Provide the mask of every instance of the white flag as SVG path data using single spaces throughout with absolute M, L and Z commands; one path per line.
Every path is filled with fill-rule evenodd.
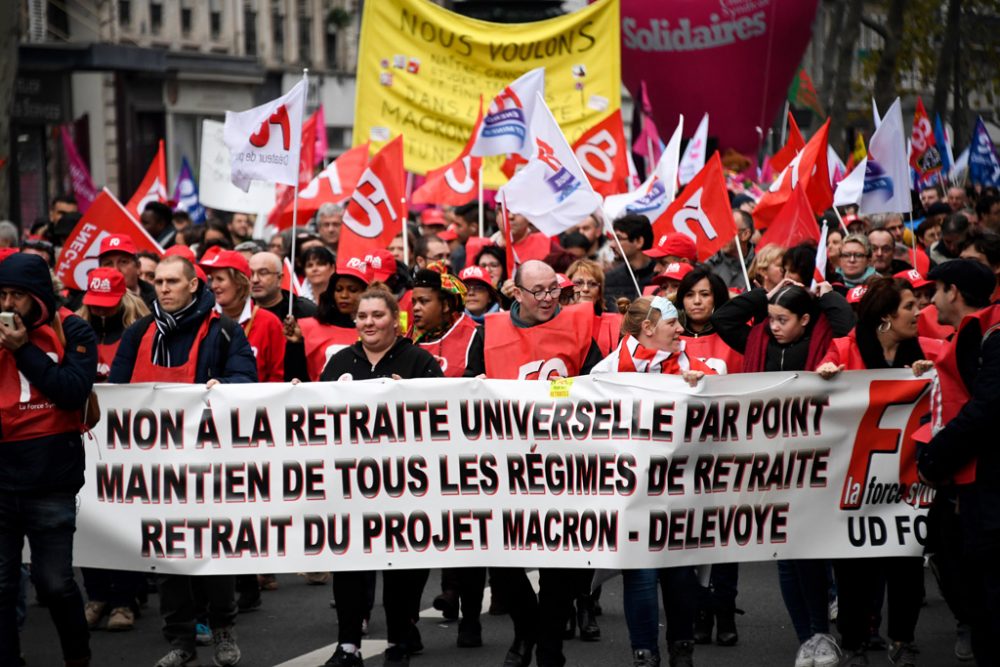
M 959 180 L 959 178 L 968 168 L 969 159 L 971 146 L 965 149 L 955 160 L 952 168 L 949 174 L 949 179 L 954 182 Z
M 471 156 L 489 156 L 505 154 L 518 154 L 528 158 L 534 148 L 530 135 L 530 126 L 538 96 L 544 97 L 544 67 L 529 71 L 507 86 L 494 97 L 483 119 L 470 151 Z
M 685 185 L 693 179 L 695 175 L 704 168 L 707 150 L 709 116 L 707 112 L 703 117 L 694 135 L 687 145 L 683 157 L 681 158 L 678 172 L 680 184 Z
M 840 206 L 859 205 L 864 189 L 867 158 L 863 158 L 846 177 L 837 184 L 834 195 L 833 206 Z
M 652 223 L 663 213 L 676 197 L 678 165 L 680 154 L 680 146 L 683 129 L 683 115 L 681 115 L 677 126 L 670 140 L 667 144 L 652 174 L 637 188 L 631 192 L 605 197 L 603 209 L 605 221 L 609 229 L 613 221 L 622 215 L 632 213 L 646 215 Z
M 907 159 L 906 140 L 899 98 L 898 97 L 885 115 L 870 141 L 863 192 L 858 213 L 862 215 L 881 213 L 899 213 L 910 212 L 912 208 L 910 193 L 910 169 Z
M 524 215 L 539 231 L 548 236 L 554 236 L 578 224 L 601 206 L 601 198 L 592 188 L 573 151 L 540 94 L 536 93 L 533 113 L 529 120 L 529 129 L 534 147 L 527 164 L 500 190 L 498 199 L 505 199 L 510 212 Z
M 827 220 L 823 220 L 821 232 L 821 237 L 817 245 L 817 251 L 813 278 L 812 279 L 810 290 L 813 290 L 818 284 L 826 281 L 826 272 L 828 260 L 827 248 L 828 232 Z
M 265 104 L 243 112 L 226 111 L 224 139 L 231 156 L 231 182 L 245 192 L 249 190 L 251 181 L 256 180 L 297 186 L 299 177 L 299 166 L 303 117 L 308 88 L 308 81 L 304 78 L 285 95 Z

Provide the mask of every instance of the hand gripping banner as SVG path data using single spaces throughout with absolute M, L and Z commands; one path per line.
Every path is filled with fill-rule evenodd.
M 75 563 L 80 566 L 200 574 L 481 566 L 636 568 L 789 558 L 830 558 L 920 555 L 927 532 L 926 509 L 934 493 L 917 481 L 913 433 L 928 408 L 928 379 L 914 379 L 909 371 L 862 371 L 824 381 L 814 374 L 770 373 L 706 378 L 693 390 L 676 377 L 623 374 L 549 382 L 458 379 L 214 386 L 166 385 L 97 386 L 103 417 L 88 439 L 86 484 L 80 494 Z

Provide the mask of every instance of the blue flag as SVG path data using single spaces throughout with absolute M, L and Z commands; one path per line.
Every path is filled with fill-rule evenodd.
M 935 114 L 934 134 L 936 143 L 941 157 L 942 165 L 942 173 L 948 176 L 953 166 L 954 160 L 951 145 L 945 133 L 939 114 Z
M 977 122 L 970 149 L 969 164 L 969 177 L 972 183 L 1000 187 L 1000 159 L 985 126 L 980 116 Z
M 206 220 L 205 208 L 200 203 L 197 185 L 187 159 L 183 156 L 181 168 L 175 186 L 173 198 L 176 203 L 175 210 L 187 212 L 195 224 L 203 224 Z

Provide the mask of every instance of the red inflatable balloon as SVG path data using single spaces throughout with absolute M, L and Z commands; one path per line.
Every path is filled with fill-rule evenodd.
M 657 126 L 663 138 L 670 136 L 680 113 L 686 117 L 685 136 L 690 137 L 703 113 L 710 113 L 709 135 L 717 138 L 721 149 L 732 148 L 754 158 L 760 142 L 756 127 L 767 129 L 776 118 L 809 40 L 818 0 L 621 0 L 622 64 L 624 83 L 637 100 L 641 81 L 645 79 Z

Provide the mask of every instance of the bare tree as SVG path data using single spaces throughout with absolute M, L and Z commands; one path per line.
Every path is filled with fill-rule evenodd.
M 939 114 L 946 122 L 947 118 L 947 101 L 951 85 L 951 75 L 956 66 L 956 60 L 955 56 L 959 47 L 961 11 L 962 0 L 948 0 L 945 32 L 939 53 L 934 86 L 933 111 Z
M 18 54 L 20 15 L 18 11 L 5 12 L 5 16 L 0 19 L 0 159 L 4 159 L 8 162 L 0 171 L 0 219 L 11 219 L 10 201 L 11 145 L 11 119 L 13 112 L 16 76 L 18 64 Z
M 837 64 L 830 105 L 831 126 L 829 131 L 830 143 L 837 146 L 843 143 L 843 135 L 846 122 L 848 102 L 851 95 L 851 81 L 856 45 L 860 32 L 863 4 L 863 0 L 848 0 L 846 12 L 837 50 Z
M 898 95 L 896 81 L 898 73 L 899 56 L 904 27 L 904 19 L 907 0 L 889 0 L 884 27 L 863 19 L 864 24 L 877 32 L 883 40 L 883 48 L 875 74 L 874 95 L 880 109 L 887 109 Z

